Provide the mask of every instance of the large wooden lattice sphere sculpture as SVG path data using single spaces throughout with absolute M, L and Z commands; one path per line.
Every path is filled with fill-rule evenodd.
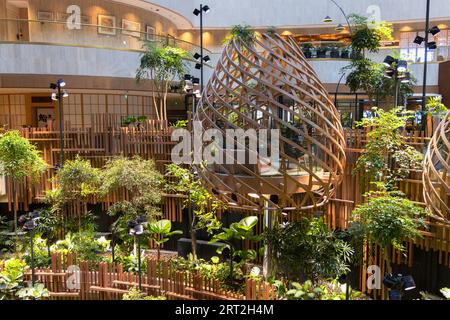
M 436 219 L 450 223 L 450 111 L 437 128 L 429 144 L 427 153 L 425 157 L 423 174 L 424 192 L 424 197 L 427 204 L 433 213 Z
M 263 201 L 265 208 L 276 210 L 299 210 L 312 209 L 323 206 L 334 195 L 336 188 L 343 178 L 345 167 L 345 141 L 339 115 L 326 90 L 311 67 L 300 49 L 293 39 L 265 34 L 248 43 L 235 36 L 225 47 L 214 73 L 206 86 L 199 104 L 196 119 L 200 121 L 204 132 L 209 129 L 225 135 L 228 129 L 254 130 L 259 139 L 257 153 L 252 143 L 241 134 L 233 140 L 236 148 L 244 151 L 246 162 L 241 162 L 236 152 L 232 153 L 233 163 L 211 163 L 221 158 L 226 159 L 226 139 L 211 138 L 216 144 L 212 149 L 216 160 L 208 162 L 203 170 L 199 169 L 200 174 L 212 192 L 233 207 L 259 209 Z M 264 139 L 263 129 L 269 129 L 266 133 L 268 139 Z M 255 155 L 258 159 L 257 163 L 250 162 Z M 211 142 L 203 142 L 204 147 L 211 146 Z

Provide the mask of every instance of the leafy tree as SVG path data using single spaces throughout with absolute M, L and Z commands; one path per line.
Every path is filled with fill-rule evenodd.
M 154 220 L 160 214 L 160 210 L 156 205 L 160 202 L 162 194 L 161 190 L 163 179 L 162 175 L 157 171 L 152 160 L 144 160 L 137 156 L 130 159 L 123 157 L 117 157 L 107 162 L 101 174 L 101 181 L 100 194 L 104 196 L 122 190 L 128 191 L 129 198 L 117 201 L 108 209 L 108 214 L 112 216 L 118 216 L 118 218 L 113 224 L 113 229 L 118 236 L 123 240 L 128 238 L 128 231 L 127 222 L 131 220 L 135 220 L 139 217 L 146 216 L 148 221 Z
M 371 129 L 367 134 L 368 141 L 362 154 L 357 160 L 354 172 L 365 173 L 361 182 L 364 183 L 364 178 L 372 182 L 381 182 L 383 189 L 392 190 L 396 189 L 398 182 L 403 179 L 407 178 L 411 169 L 420 169 L 423 158 L 423 155 L 414 148 L 408 145 L 399 130 L 405 127 L 408 119 L 414 115 L 399 108 L 395 108 L 388 111 L 380 109 L 374 108 L 372 109 L 376 116 L 372 119 L 365 118 L 356 125 L 360 127 Z
M 254 228 L 258 221 L 258 217 L 254 216 L 250 216 L 245 218 L 238 222 L 232 223 L 229 228 L 222 228 L 222 232 L 214 235 L 209 243 L 215 243 L 219 242 L 223 244 L 218 250 L 218 254 L 222 254 L 224 249 L 228 249 L 230 254 L 230 281 L 233 282 L 233 262 L 234 258 L 239 257 L 243 258 L 246 260 L 252 260 L 256 258 L 256 253 L 254 250 L 240 251 L 236 250 L 234 240 L 242 241 L 243 240 L 259 241 L 261 237 L 254 235 Z
M 62 168 L 58 169 L 56 175 L 53 179 L 57 186 L 57 188 L 48 192 L 45 199 L 51 204 L 53 212 L 61 211 L 63 209 L 64 205 L 75 202 L 84 202 L 84 210 L 83 214 L 88 214 L 86 202 L 89 198 L 98 194 L 98 189 L 100 185 L 100 170 L 91 166 L 90 160 L 82 159 L 78 154 L 74 160 L 67 160 Z
M 239 38 L 245 43 L 249 45 L 253 45 L 255 41 L 256 37 L 255 31 L 253 30 L 251 26 L 247 25 L 234 25 L 231 30 L 229 34 L 226 37 L 223 42 L 223 45 L 225 45 L 231 40 L 235 38 Z
M 17 205 L 15 200 L 16 198 L 16 184 L 25 178 L 30 178 L 35 181 L 40 177 L 43 172 L 47 169 L 47 165 L 40 155 L 40 153 L 35 146 L 26 139 L 21 136 L 20 132 L 16 131 L 8 131 L 1 135 L 0 136 L 0 174 L 11 178 L 11 183 L 13 200 L 14 222 L 14 229 L 17 233 Z
M 181 167 L 175 164 L 166 165 L 166 178 L 167 176 L 166 188 L 168 192 L 175 192 L 187 195 L 187 199 L 183 203 L 184 208 L 190 208 L 191 211 L 189 215 L 190 219 L 190 229 L 192 245 L 192 253 L 195 259 L 197 258 L 196 251 L 196 232 L 205 228 L 210 235 L 221 228 L 222 224 L 217 218 L 216 214 L 219 209 L 225 207 L 223 203 L 215 199 L 202 185 L 199 179 L 187 169 Z
M 141 55 L 140 65 L 136 73 L 136 78 L 138 82 L 144 79 L 153 80 L 153 100 L 158 120 L 167 121 L 167 96 L 170 88 L 170 84 L 177 79 L 182 79 L 185 73 L 187 68 L 184 60 L 188 57 L 188 53 L 184 49 L 168 46 L 160 47 L 154 42 L 145 40 L 144 45 L 145 52 Z
M 298 221 L 278 226 L 267 232 L 265 236 L 267 240 L 272 246 L 276 253 L 277 268 L 281 274 L 291 279 L 310 279 L 317 282 L 319 279 L 336 278 L 349 272 L 349 264 L 353 254 L 353 250 L 346 242 L 339 238 L 336 232 L 329 230 L 328 226 L 319 219 L 311 219 L 306 217 Z
M 151 237 L 157 245 L 157 261 L 160 262 L 160 249 L 161 245 L 169 240 L 171 236 L 176 235 L 182 234 L 183 231 L 177 230 L 172 231 L 172 226 L 171 221 L 166 219 L 155 221 L 148 224 L 148 231 Z
M 363 58 L 366 51 L 373 52 L 378 52 L 379 48 L 381 45 L 381 41 L 393 39 L 393 32 L 392 25 L 384 21 L 369 21 L 368 17 L 363 16 L 356 14 L 351 14 L 347 17 L 352 25 L 352 48 L 358 59 Z
M 410 200 L 396 194 L 383 192 L 379 193 L 371 193 L 367 203 L 360 205 L 353 211 L 354 221 L 350 226 L 349 231 L 355 244 L 360 244 L 356 247 L 361 251 L 364 241 L 378 245 L 385 254 L 388 262 L 388 267 L 390 267 L 390 254 L 386 251 L 392 246 L 398 250 L 404 251 L 403 241 L 408 240 L 413 240 L 421 236 L 420 228 L 426 228 L 424 220 L 429 214 L 425 209 L 419 207 Z

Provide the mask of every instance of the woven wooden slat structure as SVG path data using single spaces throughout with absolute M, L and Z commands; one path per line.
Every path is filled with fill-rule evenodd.
M 323 206 L 335 193 L 336 188 L 343 179 L 346 161 L 344 132 L 340 122 L 340 117 L 327 92 L 294 40 L 290 38 L 285 39 L 277 35 L 264 34 L 248 44 L 238 37 L 232 39 L 225 47 L 216 68 L 205 89 L 195 118 L 201 121 L 203 132 L 219 132 L 226 138 L 227 129 L 242 129 L 249 134 L 259 135 L 257 151 L 251 141 L 247 141 L 243 130 L 235 139 L 236 149 L 245 154 L 246 159 L 242 162 L 234 155 L 234 163 L 221 164 L 214 161 L 207 163 L 206 170 L 198 170 L 210 190 L 232 206 L 243 209 L 258 208 L 264 198 L 267 209 L 292 211 L 313 209 Z M 223 160 L 230 156 L 231 144 L 224 148 L 215 139 L 215 154 L 223 155 Z M 267 139 L 261 135 L 264 129 L 271 129 L 266 133 Z M 204 142 L 205 151 L 212 142 Z M 279 156 L 272 158 L 274 150 L 279 152 Z M 256 157 L 258 161 L 250 162 L 251 157 Z M 232 155 L 238 154 L 233 150 Z
M 432 211 L 435 219 L 450 224 L 450 110 L 446 116 L 437 128 L 428 147 L 427 153 L 425 157 L 423 169 L 424 199 L 427 205 Z

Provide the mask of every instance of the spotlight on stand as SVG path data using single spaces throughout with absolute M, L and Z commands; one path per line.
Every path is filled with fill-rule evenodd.
M 196 77 L 192 78 L 192 82 L 195 86 L 196 83 L 197 85 L 200 84 L 200 79 L 198 78 L 194 78 Z
M 383 63 L 386 67 L 390 67 L 392 66 L 395 61 L 396 63 L 396 59 L 389 55 L 384 59 Z
M 411 79 L 410 77 L 410 73 L 408 72 L 407 71 L 401 81 L 401 83 L 409 83 Z
M 432 27 L 429 31 L 429 32 L 434 36 L 440 32 L 441 31 L 439 27 L 437 26 Z
M 209 62 L 211 60 L 209 56 L 207 55 L 202 59 L 206 62 Z
M 137 221 L 129 220 L 128 223 L 129 234 L 134 237 L 137 241 L 137 253 L 136 253 L 138 260 L 138 286 L 140 292 L 142 289 L 141 265 L 141 237 L 139 237 L 143 234 L 144 230 L 143 224 L 147 221 L 145 216 L 140 216 L 140 217 L 135 220 Z
M 199 60 L 201 57 L 202 56 L 198 53 L 195 53 L 193 56 L 195 60 Z
M 66 84 L 64 80 L 63 79 L 59 79 L 57 82 L 60 87 L 62 88 L 66 86 Z
M 199 63 L 196 63 L 195 65 L 195 69 L 200 70 L 202 67 L 203 66 Z
M 416 37 L 413 42 L 414 43 L 420 45 L 425 41 L 425 38 L 420 36 L 416 36 Z
M 429 42 L 428 45 L 428 49 L 433 50 L 437 49 L 437 44 L 434 40 L 433 42 Z
M 397 275 L 389 274 L 383 278 L 383 284 L 390 290 L 389 295 L 391 300 L 401 300 L 403 292 L 411 290 L 416 288 L 416 286 L 413 277 L 409 275 L 403 276 L 400 274 Z
M 193 12 L 194 15 L 198 16 L 199 15 L 201 11 L 200 10 L 196 8 Z
M 202 7 L 202 10 L 206 13 L 208 13 L 210 11 L 210 7 L 207 5 L 206 5 Z
M 406 72 L 407 68 L 407 62 L 403 60 L 399 60 L 401 61 L 398 61 L 397 66 L 397 71 L 400 72 Z

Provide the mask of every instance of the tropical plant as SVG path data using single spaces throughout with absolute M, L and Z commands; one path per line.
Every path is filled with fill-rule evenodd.
M 349 230 L 356 248 L 361 251 L 365 241 L 366 242 L 378 245 L 385 254 L 388 265 L 390 267 L 390 255 L 388 251 L 391 247 L 404 252 L 405 248 L 403 244 L 404 240 L 412 240 L 422 237 L 420 230 L 427 227 L 424 220 L 429 214 L 426 210 L 418 206 L 410 200 L 398 195 L 397 193 L 376 192 L 368 195 L 368 202 L 358 206 L 353 212 L 354 222 L 351 223 Z
M 0 300 L 9 299 L 13 299 L 16 292 L 23 287 L 23 278 L 28 267 L 25 261 L 16 258 L 12 258 L 5 261 L 1 272 L 0 273 Z
M 254 228 L 257 224 L 259 218 L 255 216 L 249 216 L 237 222 L 232 223 L 229 228 L 223 228 L 220 233 L 214 235 L 209 243 L 220 243 L 221 245 L 217 251 L 219 254 L 223 254 L 224 249 L 228 249 L 229 253 L 230 281 L 233 281 L 233 262 L 236 257 L 242 258 L 240 260 L 248 261 L 256 259 L 257 254 L 255 250 L 236 250 L 234 240 L 242 241 L 245 240 L 256 241 L 260 241 L 261 237 L 254 234 Z
M 282 296 L 284 296 L 289 300 L 346 300 L 345 287 L 340 284 L 337 280 L 326 281 L 322 281 L 316 285 L 312 280 L 308 280 L 303 283 L 294 282 L 290 283 L 291 289 L 287 290 Z M 369 299 L 359 291 L 349 289 L 349 300 L 364 300 Z
M 38 283 L 33 286 L 25 287 L 19 290 L 16 294 L 17 297 L 22 300 L 44 300 L 50 297 L 50 293 L 48 289 L 45 288 L 44 284 Z
M 183 168 L 175 164 L 170 164 L 166 166 L 166 190 L 169 192 L 175 192 L 187 195 L 187 199 L 183 204 L 183 208 L 189 208 L 190 210 L 189 218 L 190 230 L 192 245 L 192 253 L 195 259 L 196 257 L 196 235 L 197 231 L 204 229 L 211 235 L 222 227 L 222 223 L 217 219 L 216 212 L 221 208 L 225 208 L 224 204 L 214 198 L 203 186 L 198 178 L 188 169 Z
M 450 288 L 442 288 L 440 291 L 447 300 L 450 300 Z
M 448 108 L 442 102 L 442 96 L 437 96 L 439 97 L 429 97 L 427 100 L 426 108 L 427 114 L 434 116 L 436 116 L 442 119 L 444 119 L 446 115 L 448 112 Z
M 16 184 L 25 178 L 30 178 L 34 181 L 47 169 L 47 165 L 41 156 L 35 145 L 32 144 L 26 139 L 21 136 L 20 132 L 16 131 L 8 131 L 0 135 L 0 176 L 2 175 L 11 178 L 12 198 L 16 200 Z M 13 199 L 14 223 L 14 230 L 17 234 L 17 205 Z
M 157 261 L 160 262 L 160 249 L 161 245 L 169 240 L 171 236 L 176 235 L 182 234 L 183 232 L 179 230 L 172 231 L 172 225 L 171 221 L 166 219 L 155 221 L 148 224 L 148 231 L 151 237 L 157 245 Z
M 153 81 L 153 101 L 158 120 L 167 121 L 167 96 L 172 82 L 178 79 L 183 79 L 184 74 L 186 73 L 187 67 L 184 61 L 188 56 L 188 54 L 184 49 L 167 46 L 161 47 L 152 41 L 144 41 L 144 51 L 141 56 L 140 65 L 136 72 L 136 78 L 138 82 L 147 79 Z
M 321 219 L 305 217 L 299 221 L 283 224 L 266 231 L 265 237 L 268 244 L 272 247 L 275 252 L 277 267 L 280 274 L 290 279 L 304 280 L 309 279 L 316 281 L 323 278 L 337 278 L 349 272 L 349 266 L 353 253 L 353 248 L 339 237 L 338 233 L 328 229 L 328 226 Z
M 136 288 L 134 287 L 130 289 L 129 292 L 124 294 L 122 298 L 122 300 L 165 300 L 167 299 L 163 296 L 147 296 L 146 293 L 142 292 L 141 292 Z
M 116 201 L 108 210 L 108 214 L 117 218 L 113 225 L 114 234 L 124 241 L 129 241 L 128 230 L 128 221 L 137 219 L 138 217 L 145 216 L 148 221 L 155 220 L 160 214 L 160 210 L 157 206 L 161 199 L 162 192 L 160 188 L 162 185 L 163 177 L 156 169 L 153 161 L 141 159 L 137 156 L 130 159 L 123 157 L 117 157 L 107 162 L 102 172 L 101 177 L 102 183 L 100 189 L 100 194 L 105 196 L 122 188 L 129 192 L 130 196 L 127 200 Z
M 354 173 L 363 173 L 361 183 L 364 184 L 367 180 L 371 182 L 380 182 L 385 189 L 389 191 L 395 190 L 399 181 L 408 177 L 410 170 L 420 169 L 424 155 L 408 144 L 399 130 L 405 127 L 408 120 L 414 116 L 412 113 L 404 111 L 400 108 L 396 108 L 386 111 L 376 108 L 372 109 L 376 116 L 372 119 L 365 118 L 356 125 L 370 130 L 367 134 L 367 143 L 363 152 L 356 162 Z
M 253 30 L 251 26 L 247 25 L 234 25 L 231 30 L 230 32 L 225 38 L 223 42 L 223 45 L 225 45 L 230 41 L 237 38 L 241 39 L 245 44 L 249 45 L 253 45 L 255 41 L 256 37 L 255 31 Z

